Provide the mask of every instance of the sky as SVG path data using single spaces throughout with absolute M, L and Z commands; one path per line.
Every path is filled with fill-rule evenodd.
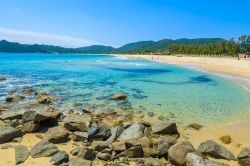
M 144 40 L 153 40 L 187 38 L 215 37 L 219 37 L 227 39 L 234 38 L 244 34 L 250 35 L 250 0 L 151 0 L 0 0 L 0 40 L 3 39 L 29 44 L 35 43 L 57 45 L 67 47 L 78 47 L 96 44 L 109 45 L 117 47 L 127 43 Z

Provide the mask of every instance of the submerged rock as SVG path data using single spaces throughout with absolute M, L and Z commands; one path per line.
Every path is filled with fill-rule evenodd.
M 169 148 L 168 153 L 168 159 L 172 165 L 179 166 L 184 166 L 185 164 L 185 159 L 187 154 L 191 152 L 194 152 L 195 151 L 194 148 L 190 142 L 186 141 L 182 141 L 180 142 L 179 142 Z
M 0 82 L 1 82 L 8 80 L 4 77 L 0 77 Z
M 22 163 L 28 159 L 29 155 L 29 150 L 27 146 L 22 145 L 18 145 L 14 147 L 15 151 L 15 155 L 16 165 L 20 164 L 21 163 Z
M 52 143 L 42 140 L 44 141 L 39 142 L 34 146 L 31 148 L 30 153 L 32 158 L 47 157 L 51 156 L 58 152 L 58 148 Z
M 236 159 L 232 152 L 231 152 L 226 148 L 224 146 L 220 145 L 217 143 L 211 140 L 208 140 L 200 144 L 198 148 L 198 152 L 199 152 L 204 155 L 207 156 L 208 156 L 218 159 L 237 160 Z
M 59 97 L 58 96 L 54 96 L 50 94 L 43 92 L 36 92 L 36 95 L 35 93 L 37 100 L 37 102 L 41 104 L 50 104 L 54 102 L 52 101 L 55 101 L 59 99 Z
M 249 166 L 250 164 L 250 149 L 248 148 L 243 148 L 240 153 L 239 153 L 237 157 L 239 165 L 242 166 Z
M 21 131 L 15 128 L 11 127 L 0 127 L 0 144 L 3 143 L 10 142 L 15 138 L 20 137 L 22 136 Z
M 6 100 L 5 100 L 7 103 L 18 102 L 24 99 L 25 99 L 25 97 L 20 95 L 15 95 L 17 96 L 12 96 L 6 97 Z
M 34 92 L 36 92 L 32 89 L 25 89 L 21 92 L 23 92 L 23 94 L 30 94 Z
M 111 99 L 116 100 L 123 100 L 127 99 L 127 95 L 126 94 L 118 93 L 119 94 L 115 94 L 111 96 Z
M 176 123 L 171 121 L 166 120 L 164 121 L 159 121 L 155 123 L 154 123 L 151 125 L 153 134 L 162 134 L 166 135 L 179 134 L 177 128 Z

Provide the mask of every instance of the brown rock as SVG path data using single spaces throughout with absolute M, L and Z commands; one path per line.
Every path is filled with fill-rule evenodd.
M 199 129 L 203 128 L 203 126 L 197 123 L 192 123 L 190 124 L 186 127 L 191 128 L 197 130 L 201 130 Z
M 52 143 L 63 143 L 68 141 L 69 132 L 63 127 L 62 126 L 58 126 L 56 127 L 50 128 L 45 134 L 43 138 L 43 140 L 45 140 Z
M 30 94 L 34 92 L 34 90 L 32 89 L 24 89 L 23 92 L 23 94 Z
M 111 95 L 111 99 L 116 100 L 123 100 L 127 99 L 127 95 L 125 94 L 120 93 L 116 94 L 115 93 L 112 97 Z
M 15 95 L 17 96 L 12 96 L 6 97 L 6 102 L 9 103 L 14 102 L 18 102 L 24 99 L 25 99 L 25 97 L 20 95 Z
M 231 137 L 228 135 L 224 135 L 226 136 L 221 136 L 220 139 L 224 144 L 230 144 L 232 141 Z

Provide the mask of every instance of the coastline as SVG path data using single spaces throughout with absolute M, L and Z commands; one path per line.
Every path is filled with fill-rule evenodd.
M 195 70 L 201 70 L 202 72 L 206 72 L 230 79 L 238 84 L 243 87 L 246 91 L 250 92 L 250 60 L 239 60 L 232 58 L 220 58 L 198 57 L 168 56 L 150 55 L 146 55 L 114 54 L 114 56 L 120 56 L 129 58 L 150 60 L 157 61 L 163 63 L 178 65 L 191 68 Z M 226 146 L 237 155 L 242 147 L 250 147 L 250 132 L 247 128 L 247 126 L 250 126 L 250 115 L 246 115 L 230 122 L 210 127 L 205 127 L 198 131 L 182 129 L 185 134 L 183 135 L 187 135 L 197 149 L 200 142 L 202 142 L 208 139 L 215 140 L 220 142 L 219 136 L 227 135 L 231 135 L 233 142 Z M 231 162 L 227 164 L 233 165 L 237 165 L 237 163 Z

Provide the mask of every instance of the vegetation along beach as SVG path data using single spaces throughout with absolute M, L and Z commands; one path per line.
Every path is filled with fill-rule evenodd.
M 0 166 L 111 166 L 250 166 L 250 22 L 248 8 L 250 4 L 248 1 L 240 0 L 235 3 L 223 0 L 218 2 L 214 0 L 200 2 L 196 1 L 144 0 L 128 0 L 124 1 L 110 0 L 101 1 L 95 0 L 56 0 L 30 1 L 0 0 L 0 151 Z

